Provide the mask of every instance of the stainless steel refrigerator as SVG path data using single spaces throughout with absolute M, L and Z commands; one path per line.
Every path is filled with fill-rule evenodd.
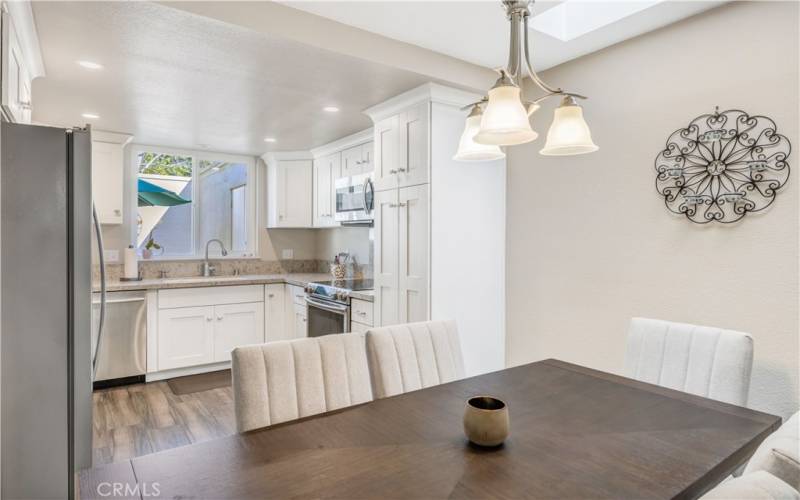
M 2 498 L 73 498 L 75 471 L 91 465 L 92 430 L 91 305 L 91 146 L 89 130 L 11 124 L 3 122 L 2 126 L 0 176 L 0 280 L 1 284 L 0 343 L 2 474 Z

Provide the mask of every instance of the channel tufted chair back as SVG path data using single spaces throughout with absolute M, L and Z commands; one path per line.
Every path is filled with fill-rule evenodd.
M 238 347 L 232 351 L 232 375 L 237 431 L 242 432 L 373 400 L 363 332 L 329 335 L 321 337 L 272 342 L 266 344 Z
M 753 340 L 749 334 L 724 329 L 642 318 L 631 318 L 625 362 L 626 376 L 642 381 L 741 406 L 746 406 L 753 358 Z
M 464 378 L 464 364 L 455 321 L 430 321 L 424 322 L 396 325 L 370 329 L 367 333 L 367 348 L 374 391 L 376 398 L 383 398 Z

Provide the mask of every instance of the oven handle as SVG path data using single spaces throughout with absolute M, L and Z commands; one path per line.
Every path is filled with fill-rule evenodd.
M 311 298 L 306 295 L 305 300 L 307 304 L 330 312 L 342 314 L 346 314 L 348 307 L 346 306 L 340 306 L 328 303 Z

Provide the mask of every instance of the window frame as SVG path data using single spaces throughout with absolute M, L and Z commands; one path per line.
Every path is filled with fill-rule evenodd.
M 129 157 L 132 181 L 129 187 L 135 214 L 132 218 L 132 233 L 134 244 L 136 240 L 136 222 L 138 211 L 138 155 L 146 152 L 178 156 L 187 156 L 192 158 L 192 217 L 191 238 L 194 247 L 192 254 L 180 255 L 153 255 L 148 261 L 171 261 L 204 260 L 204 242 L 200 242 L 200 186 L 199 165 L 202 160 L 245 164 L 247 171 L 247 181 L 244 185 L 245 191 L 247 248 L 239 253 L 229 249 L 227 256 L 215 256 L 213 260 L 250 259 L 259 259 L 258 244 L 258 211 L 257 200 L 259 192 L 259 184 L 257 164 L 255 157 L 202 150 L 194 150 L 143 144 L 132 144 Z

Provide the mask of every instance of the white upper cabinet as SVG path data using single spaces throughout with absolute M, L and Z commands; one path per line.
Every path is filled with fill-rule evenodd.
M 313 161 L 314 163 L 314 218 L 313 223 L 314 227 L 334 227 L 339 225 L 335 219 L 335 204 L 336 206 L 334 180 L 341 176 L 341 153 L 335 153 Z
M 397 138 L 399 143 L 399 156 L 397 172 L 398 187 L 412 186 L 429 182 L 429 126 L 430 122 L 429 113 L 429 102 L 423 102 L 410 108 L 398 116 L 399 126 L 399 133 Z
M 374 153 L 374 141 L 369 142 L 361 145 L 361 172 L 365 173 L 373 171 L 374 167 L 373 163 Z
M 373 182 L 376 191 L 379 191 L 396 188 L 398 184 L 397 178 L 399 158 L 398 151 L 399 143 L 398 139 L 399 133 L 399 116 L 395 115 L 382 119 L 376 123 L 374 129 L 374 178 Z
M 0 102 L 4 115 L 9 121 L 19 123 L 30 123 L 32 112 L 31 88 L 33 79 L 44 75 L 44 68 L 31 8 L 29 2 L 11 2 L 3 4 L 2 21 L 1 59 L 2 87 Z
M 362 149 L 360 145 L 346 149 L 341 152 L 341 177 L 347 177 L 360 174 L 362 171 Z
M 273 156 L 267 160 L 267 228 L 307 228 L 312 227 L 313 219 L 313 174 L 312 161 L 308 159 L 277 159 Z
M 123 224 L 124 166 L 124 147 L 133 137 L 121 134 L 92 131 L 92 191 L 93 201 L 97 210 L 100 224 Z

